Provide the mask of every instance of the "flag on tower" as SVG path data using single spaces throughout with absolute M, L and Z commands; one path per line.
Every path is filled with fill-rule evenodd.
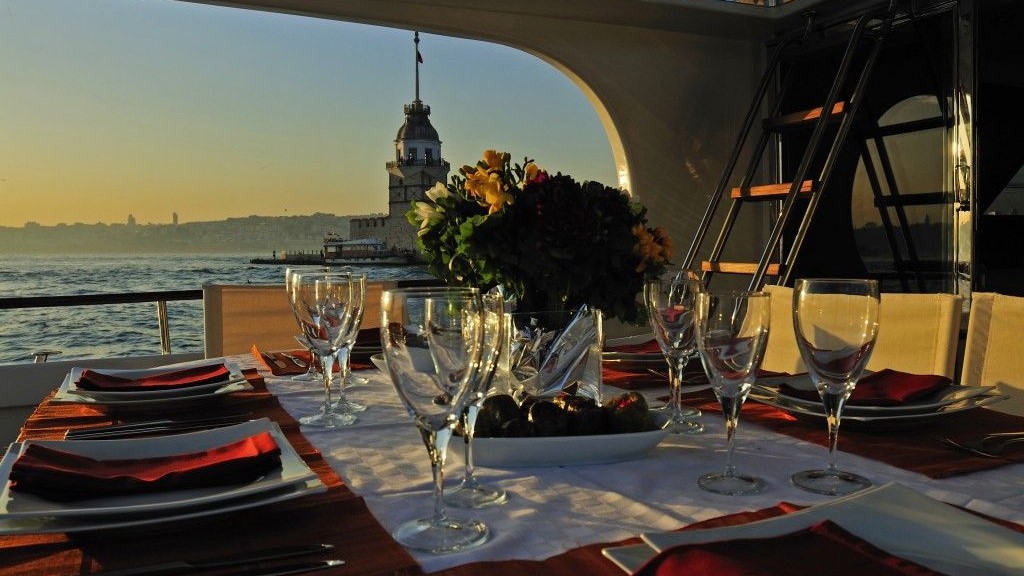
M 418 63 L 424 63 L 423 58 L 421 54 L 417 48 L 416 53 L 416 59 Z

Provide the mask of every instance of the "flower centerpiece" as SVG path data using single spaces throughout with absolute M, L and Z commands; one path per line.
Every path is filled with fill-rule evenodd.
M 419 228 L 417 244 L 432 274 L 450 284 L 474 286 L 486 289 L 500 284 L 517 297 L 519 310 L 577 309 L 583 306 L 601 310 L 604 315 L 632 323 L 642 320 L 642 305 L 638 300 L 645 278 L 659 276 L 672 257 L 672 242 L 664 229 L 647 227 L 646 208 L 621 190 L 595 182 L 579 182 L 559 172 L 553 176 L 529 160 L 512 166 L 509 153 L 487 150 L 475 166 L 463 166 L 449 183 L 438 183 L 426 193 L 428 201 L 415 201 L 406 218 Z

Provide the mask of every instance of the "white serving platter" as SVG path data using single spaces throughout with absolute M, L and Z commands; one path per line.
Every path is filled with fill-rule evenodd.
M 643 432 L 577 436 L 510 438 L 473 438 L 473 463 L 478 466 L 498 468 L 543 467 L 599 464 L 616 462 L 641 458 L 658 445 L 667 435 L 667 431 L 661 427 L 665 422 L 664 415 L 657 415 L 655 421 L 656 429 Z M 462 454 L 461 450 L 456 450 L 456 454 Z
M 32 440 L 11 445 L 0 463 L 0 516 L 2 520 L 46 517 L 59 518 L 113 517 L 146 514 L 166 514 L 185 509 L 207 506 L 282 489 L 316 478 L 316 474 L 308 467 L 287 440 L 277 424 L 265 418 L 235 425 L 204 431 L 154 437 L 112 440 Z M 70 502 L 55 502 L 29 493 L 11 490 L 9 477 L 14 461 L 27 446 L 35 444 L 96 459 L 127 459 L 168 456 L 197 452 L 231 443 L 264 431 L 269 432 L 281 450 L 281 467 L 254 481 L 245 484 L 158 492 L 99 498 Z

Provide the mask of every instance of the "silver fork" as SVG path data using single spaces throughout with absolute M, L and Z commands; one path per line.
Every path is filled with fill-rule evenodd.
M 948 438 L 944 438 L 945 442 L 955 447 L 986 457 L 999 457 L 1006 454 L 1008 445 L 1024 442 L 1024 433 L 1020 432 L 1014 432 L 1012 433 L 997 433 L 970 440 L 958 441 Z

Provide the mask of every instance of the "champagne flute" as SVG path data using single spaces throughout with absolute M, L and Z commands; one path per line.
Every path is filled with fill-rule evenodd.
M 347 273 L 319 272 L 310 274 L 301 274 L 293 279 L 298 308 L 305 337 L 316 348 L 321 364 L 321 373 L 324 390 L 324 405 L 319 413 L 302 417 L 299 421 L 303 425 L 323 427 L 339 427 L 353 424 L 357 420 L 351 413 L 339 413 L 334 410 L 331 399 L 331 391 L 334 364 L 343 341 L 351 327 L 356 306 L 353 276 Z
M 464 456 L 464 476 L 458 487 L 446 495 L 446 502 L 450 505 L 461 508 L 479 508 L 507 502 L 507 491 L 496 486 L 481 483 L 475 475 L 473 460 L 473 443 L 475 424 L 479 411 L 491 388 L 505 337 L 505 302 L 503 294 L 499 292 L 490 292 L 482 296 L 483 306 L 483 346 L 479 368 L 473 382 L 470 400 L 461 417 L 461 427 L 463 431 L 465 451 Z
M 712 388 L 724 414 L 727 443 L 726 461 L 723 473 L 704 474 L 698 480 L 698 486 L 707 491 L 728 495 L 760 494 L 765 488 L 765 480 L 754 476 L 737 474 L 733 462 L 735 436 L 741 410 L 759 369 L 767 342 L 770 322 L 770 295 L 765 292 L 733 292 L 705 293 L 698 294 L 697 304 L 696 336 L 701 359 L 712 382 Z
M 436 288 L 432 290 L 414 289 L 384 291 L 381 298 L 381 336 L 387 372 L 400 399 L 421 433 L 430 459 L 434 484 L 433 499 L 434 511 L 431 517 L 413 519 L 398 526 L 393 532 L 396 541 L 410 548 L 438 554 L 454 552 L 479 546 L 489 538 L 489 530 L 485 524 L 474 520 L 459 520 L 448 516 L 445 505 L 443 468 L 448 444 L 459 417 L 471 397 L 475 372 L 479 367 L 483 339 L 482 302 L 478 290 Z
M 698 409 L 682 406 L 683 377 L 687 363 L 696 356 L 697 345 L 694 336 L 694 316 L 696 294 L 702 290 L 699 281 L 684 270 L 677 274 L 671 282 L 663 280 L 651 280 L 644 284 L 644 295 L 651 327 L 668 365 L 671 399 L 667 407 L 670 411 L 670 419 L 665 428 L 672 434 L 701 434 L 705 427 L 700 421 L 701 413 Z
M 302 374 L 292 376 L 290 380 L 306 382 L 317 381 L 322 378 L 317 370 L 317 365 L 319 361 L 316 355 L 316 350 L 312 344 L 307 340 L 304 334 L 296 337 L 307 349 L 310 354 L 306 372 Z M 294 278 L 301 274 L 301 270 L 290 267 L 285 269 L 285 277 L 286 291 L 292 310 L 301 331 L 301 319 L 295 298 L 294 291 Z
M 879 294 L 877 280 L 820 279 L 798 279 L 795 284 L 793 298 L 793 317 L 796 339 L 803 361 L 822 400 L 826 417 L 829 447 L 829 460 L 826 469 L 802 471 L 791 476 L 791 483 L 800 488 L 824 495 L 844 495 L 869 487 L 872 482 L 863 476 L 839 470 L 836 461 L 836 449 L 842 410 L 870 358 L 878 333 Z

